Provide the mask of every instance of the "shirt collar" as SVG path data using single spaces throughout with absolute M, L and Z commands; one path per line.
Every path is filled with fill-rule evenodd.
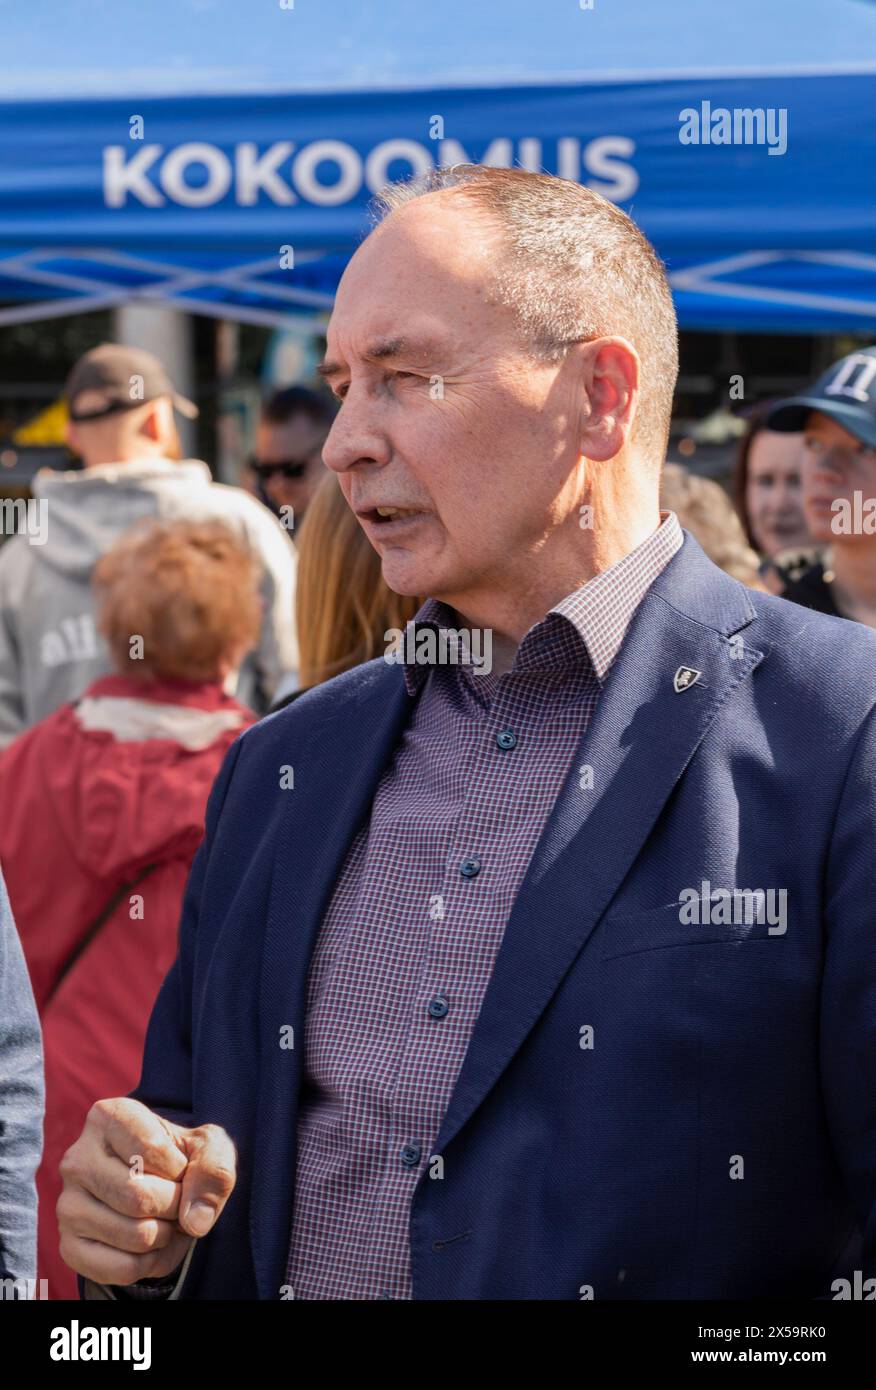
M 639 546 L 607 570 L 593 577 L 551 610 L 569 620 L 585 643 L 597 676 L 602 682 L 616 658 L 633 617 L 650 586 L 683 544 L 683 533 L 675 512 L 661 512 L 661 525 Z
M 581 656 L 579 643 L 569 644 L 565 638 L 571 629 L 578 637 L 599 681 L 603 682 L 619 651 L 633 617 L 649 587 L 683 544 L 684 535 L 675 512 L 661 512 L 661 524 L 645 541 L 605 571 L 593 577 L 554 606 L 521 640 L 512 670 L 556 669 L 569 666 L 571 651 L 577 650 L 576 662 Z M 464 622 L 456 611 L 438 600 L 428 598 L 411 621 L 414 628 L 459 629 Z M 417 694 L 430 669 L 427 663 L 402 660 L 403 674 L 408 694 Z

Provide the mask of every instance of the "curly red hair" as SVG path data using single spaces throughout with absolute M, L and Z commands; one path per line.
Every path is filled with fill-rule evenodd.
M 258 587 L 261 572 L 252 551 L 240 543 L 227 526 L 219 522 L 148 522 L 129 529 L 95 565 L 92 581 L 97 603 L 99 628 L 107 642 L 118 672 L 148 679 L 172 679 L 194 683 L 218 680 L 256 644 L 262 616 Z

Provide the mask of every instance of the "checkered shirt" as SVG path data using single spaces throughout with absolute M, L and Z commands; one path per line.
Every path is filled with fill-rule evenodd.
M 305 1071 L 298 1128 L 294 1210 L 286 1278 L 298 1300 L 412 1298 L 408 1219 L 413 1191 L 430 1160 L 523 877 L 580 745 L 629 624 L 647 589 L 683 543 L 676 515 L 668 513 L 654 533 L 631 553 L 563 600 L 525 634 L 509 672 L 476 674 L 472 666 L 405 664 L 403 675 L 413 705 L 411 718 L 378 787 L 369 821 L 353 839 L 318 936 L 309 971 L 304 1044 Z M 413 622 L 456 629 L 459 615 L 430 599 Z

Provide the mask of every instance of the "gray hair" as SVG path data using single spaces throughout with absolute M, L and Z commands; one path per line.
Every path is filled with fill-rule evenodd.
M 626 214 L 599 194 L 571 180 L 517 169 L 464 164 L 433 170 L 405 182 L 389 185 L 371 201 L 371 216 L 375 225 L 410 201 L 433 192 L 450 191 L 469 200 L 473 207 L 499 225 L 507 251 L 495 268 L 492 289 L 496 301 L 512 311 L 525 338 L 540 359 L 559 363 L 572 342 L 614 335 L 625 337 L 637 350 L 643 367 L 635 437 L 644 450 L 661 464 L 666 450 L 678 364 L 677 320 L 665 270 L 649 241 Z

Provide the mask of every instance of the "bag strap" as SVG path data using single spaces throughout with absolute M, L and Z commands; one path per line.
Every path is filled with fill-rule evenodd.
M 136 887 L 146 879 L 159 865 L 153 863 L 147 866 L 131 880 L 118 888 L 78 941 L 68 956 L 43 1006 L 43 1013 L 51 1002 L 70 971 L 94 940 L 103 926 L 107 923 L 123 900 Z

